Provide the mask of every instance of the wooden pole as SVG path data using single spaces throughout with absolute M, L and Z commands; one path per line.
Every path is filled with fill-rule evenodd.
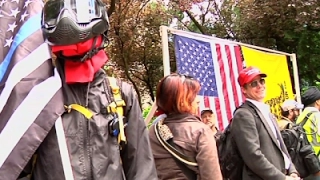
M 296 98 L 297 102 L 300 102 L 301 104 L 301 94 L 300 92 L 299 77 L 297 63 L 296 58 L 296 54 L 292 54 L 291 53 L 290 58 L 293 68 L 294 84 L 295 84 Z

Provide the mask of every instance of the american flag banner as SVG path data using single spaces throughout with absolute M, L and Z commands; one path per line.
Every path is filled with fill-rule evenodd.
M 57 72 L 52 65 L 51 54 L 48 46 L 44 41 L 43 35 L 41 29 L 41 11 L 43 7 L 43 2 L 39 0 L 1 0 L 0 5 L 0 99 L 0 179 L 17 179 L 20 173 L 54 125 L 56 121 L 64 111 L 63 104 L 63 97 L 61 89 L 61 80 Z
M 243 66 L 240 45 L 228 43 L 221 41 L 213 40 L 209 38 L 205 38 L 198 36 L 194 36 L 191 34 L 174 33 L 174 46 L 178 73 L 190 75 L 200 81 L 201 85 L 201 89 L 198 95 L 201 96 L 200 107 L 200 111 L 205 108 L 209 108 L 214 111 L 218 121 L 220 130 L 223 130 L 229 123 L 236 107 L 242 103 L 244 98 L 241 92 L 240 86 L 238 84 L 237 80 L 239 72 Z

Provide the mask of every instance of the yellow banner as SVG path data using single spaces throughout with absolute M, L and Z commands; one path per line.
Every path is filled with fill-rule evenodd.
M 268 53 L 261 51 L 249 48 L 243 46 L 241 47 L 246 67 L 253 66 L 259 68 L 262 72 L 267 74 L 266 83 L 266 92 L 265 103 L 269 104 L 271 108 L 272 113 L 273 113 L 279 117 L 281 116 L 281 112 L 280 105 L 287 99 L 293 99 L 294 95 L 292 91 L 292 87 L 286 56 L 272 53 Z

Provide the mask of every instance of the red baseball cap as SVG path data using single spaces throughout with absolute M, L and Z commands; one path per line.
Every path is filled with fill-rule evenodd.
M 241 87 L 250 82 L 256 77 L 259 76 L 263 77 L 267 77 L 268 76 L 264 73 L 260 73 L 262 72 L 257 68 L 251 66 L 249 67 L 244 69 L 240 71 L 238 79 L 238 82 Z

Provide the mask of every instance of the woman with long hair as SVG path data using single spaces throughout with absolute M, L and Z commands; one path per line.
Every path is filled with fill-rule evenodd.
M 201 88 L 199 82 L 191 77 L 178 74 L 172 74 L 163 78 L 158 85 L 156 95 L 158 110 L 166 114 L 167 117 L 157 122 L 150 128 L 149 135 L 152 149 L 158 174 L 158 178 L 161 180 L 177 179 L 182 180 L 186 179 L 211 180 L 222 180 L 222 179 L 214 136 L 212 130 L 199 119 L 198 114 L 198 109 L 199 99 L 197 95 Z

